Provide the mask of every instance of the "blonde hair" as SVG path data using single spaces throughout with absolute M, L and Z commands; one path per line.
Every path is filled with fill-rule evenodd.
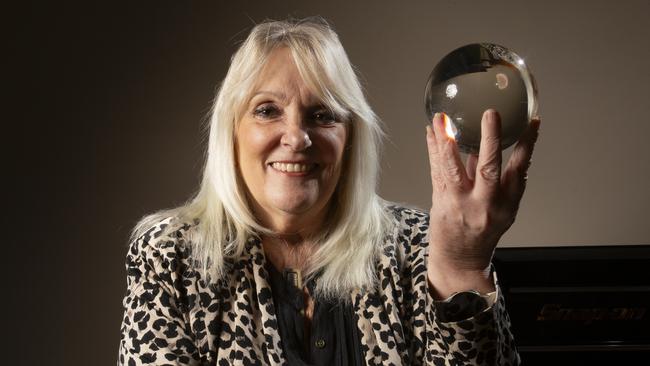
M 228 274 L 225 259 L 241 257 L 248 240 L 261 234 L 272 234 L 255 219 L 246 197 L 246 189 L 235 168 L 234 131 L 244 106 L 252 92 L 259 74 L 271 52 L 279 47 L 286 47 L 290 50 L 302 78 L 315 95 L 337 115 L 346 116 L 351 129 L 349 148 L 345 152 L 346 162 L 336 189 L 331 199 L 331 216 L 318 241 L 318 248 L 310 260 L 309 275 L 320 273 L 315 295 L 347 300 L 352 289 L 364 287 L 374 288 L 377 280 L 376 265 L 387 234 L 392 232 L 391 221 L 385 208 L 386 204 L 376 193 L 378 177 L 380 148 L 383 134 L 379 121 L 364 97 L 361 85 L 337 35 L 325 20 L 317 16 L 301 20 L 269 21 L 256 25 L 233 56 L 229 70 L 219 89 L 211 111 L 207 156 L 200 188 L 194 197 L 182 206 L 157 212 L 141 219 L 133 230 L 131 240 L 135 240 L 156 222 L 172 216 L 188 222 L 198 221 L 191 243 L 193 259 L 206 281 L 212 283 Z

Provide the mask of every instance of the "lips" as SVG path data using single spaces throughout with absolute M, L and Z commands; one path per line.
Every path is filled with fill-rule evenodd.
M 273 169 L 285 173 L 308 173 L 312 171 L 318 165 L 314 163 L 298 162 L 274 162 L 269 164 Z

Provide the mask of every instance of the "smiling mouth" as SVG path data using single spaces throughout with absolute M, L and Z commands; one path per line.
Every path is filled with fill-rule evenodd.
M 269 164 L 272 168 L 278 171 L 285 173 L 309 173 L 314 170 L 317 166 L 317 164 L 290 163 L 276 162 Z

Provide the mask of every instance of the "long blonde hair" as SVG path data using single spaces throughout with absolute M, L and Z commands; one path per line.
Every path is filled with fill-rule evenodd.
M 300 20 L 268 21 L 256 25 L 233 56 L 229 70 L 219 89 L 211 111 L 207 156 L 199 192 L 184 205 L 150 214 L 141 219 L 132 232 L 131 240 L 135 240 L 154 224 L 171 216 L 186 222 L 199 221 L 191 239 L 193 262 L 209 284 L 228 275 L 224 259 L 241 257 L 245 250 L 245 244 L 251 237 L 271 233 L 259 224 L 253 215 L 246 198 L 246 191 L 235 167 L 234 136 L 235 126 L 266 60 L 272 51 L 280 47 L 287 47 L 291 52 L 301 76 L 310 89 L 337 115 L 347 115 L 351 129 L 351 140 L 345 156 L 346 163 L 336 190 L 332 197 L 329 224 L 318 240 L 318 248 L 310 260 L 309 274 L 320 273 L 316 295 L 347 299 L 352 289 L 364 287 L 373 288 L 376 284 L 376 262 L 381 252 L 385 236 L 392 231 L 385 203 L 376 193 L 378 177 L 380 151 L 383 134 L 380 122 L 366 101 L 357 76 L 336 34 L 327 22 L 319 16 Z

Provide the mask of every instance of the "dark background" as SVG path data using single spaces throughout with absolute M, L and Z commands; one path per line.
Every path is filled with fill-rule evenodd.
M 434 62 L 456 47 L 481 40 L 510 46 L 527 60 L 538 80 L 543 124 L 527 191 L 517 222 L 501 241 L 503 246 L 618 244 L 647 244 L 650 238 L 647 217 L 650 155 L 645 144 L 650 133 L 648 113 L 649 3 L 645 1 L 524 2 L 511 0 L 485 3 L 473 1 L 428 1 L 399 3 L 395 1 L 261 2 L 146 2 L 90 4 L 48 3 L 26 5 L 4 11 L 6 34 L 10 35 L 3 58 L 9 87 L 3 149 L 8 152 L 5 195 L 9 202 L 5 262 L 9 309 L 3 364 L 99 365 L 116 363 L 125 281 L 124 259 L 129 231 L 143 214 L 182 203 L 198 188 L 204 150 L 203 125 L 217 85 L 225 74 L 232 54 L 254 24 L 265 19 L 322 15 L 333 23 L 365 86 L 370 103 L 385 123 L 391 139 L 386 148 L 380 192 L 385 198 L 426 208 L 430 195 L 424 139 L 423 89 Z

